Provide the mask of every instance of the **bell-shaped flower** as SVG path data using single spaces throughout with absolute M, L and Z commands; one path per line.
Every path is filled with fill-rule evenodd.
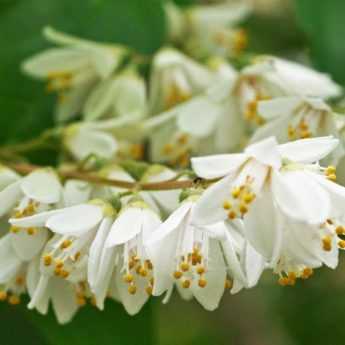
M 338 138 L 339 135 L 336 124 L 336 119 L 332 110 L 322 99 L 309 97 L 293 96 L 295 97 L 285 97 L 259 102 L 258 107 L 258 114 L 265 119 L 266 124 L 258 128 L 250 141 L 255 142 L 270 136 L 275 136 L 279 143 L 283 143 L 294 140 L 303 138 L 318 137 L 326 135 L 333 135 Z M 339 145 L 333 153 L 333 164 L 335 164 L 344 154 L 342 145 Z
M 49 27 L 44 29 L 44 37 L 51 42 L 62 46 L 55 48 L 51 48 L 28 59 L 23 62 L 22 68 L 25 73 L 42 80 L 48 80 L 47 90 L 57 92 L 59 96 L 56 111 L 56 116 L 58 121 L 64 121 L 76 115 L 81 111 L 84 104 L 91 91 L 98 82 L 110 76 L 113 71 L 117 68 L 123 56 L 123 48 L 89 41 L 70 36 L 56 31 Z
M 171 108 L 176 105 L 187 100 L 206 89 L 210 84 L 213 78 L 212 73 L 205 67 L 201 65 L 184 55 L 173 49 L 163 49 L 156 54 L 153 61 L 152 71 L 150 81 L 149 104 L 150 114 L 157 114 Z
M 81 160 L 85 159 L 91 155 L 95 155 L 104 158 L 109 159 L 115 156 L 115 155 L 118 150 L 118 142 L 112 135 L 103 131 L 95 129 L 91 126 L 84 123 L 74 124 L 69 126 L 64 130 L 63 143 L 68 152 L 77 160 Z
M 139 74 L 132 70 L 128 70 L 106 80 L 100 84 L 93 90 L 84 107 L 84 119 L 88 121 L 93 120 L 97 120 L 103 118 L 109 118 L 126 116 L 138 119 L 146 115 L 146 90 L 145 81 L 141 78 Z
M 239 218 L 244 220 L 246 237 L 257 251 L 264 256 L 266 260 L 273 263 L 278 261 L 282 245 L 284 223 L 281 216 L 286 217 L 291 224 L 298 222 L 312 226 L 324 224 L 329 218 L 335 223 L 343 213 L 344 188 L 332 182 L 335 178 L 335 167 L 322 168 L 317 164 L 312 164 L 322 159 L 336 147 L 338 140 L 328 137 L 300 140 L 278 146 L 274 139 L 270 138 L 248 147 L 243 154 L 222 155 L 193 159 L 193 166 L 197 174 L 201 177 L 210 179 L 224 177 L 206 190 L 200 199 L 195 211 L 195 223 L 200 224 L 210 224 L 227 218 L 230 223 Z
M 149 298 L 151 294 L 154 283 L 152 270 L 154 269 L 145 249 L 144 244 L 150 236 L 152 232 L 158 228 L 161 222 L 159 217 L 143 200 L 130 200 L 130 201 L 120 212 L 110 229 L 104 229 L 104 231 L 99 231 L 90 251 L 88 274 L 89 283 L 92 291 L 95 295 L 97 306 L 102 309 L 105 297 L 111 288 L 111 280 L 114 280 L 117 298 L 121 301 L 127 312 L 132 315 L 137 313 Z

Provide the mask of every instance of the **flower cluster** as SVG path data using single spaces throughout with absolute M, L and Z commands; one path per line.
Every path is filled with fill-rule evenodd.
M 335 175 L 334 166 L 324 168 L 317 163 L 336 148 L 338 140 L 331 137 L 301 140 L 279 146 L 275 138 L 271 137 L 250 146 L 242 154 L 226 154 L 193 158 L 192 165 L 195 172 L 208 186 L 195 182 L 194 187 L 180 194 L 179 190 L 153 191 L 133 191 L 116 187 L 98 186 L 86 181 L 68 180 L 63 186 L 54 171 L 47 169 L 36 170 L 22 178 L 7 168 L 1 170 L 2 189 L 0 193 L 1 217 L 11 225 L 0 240 L 0 255 L 3 259 L 0 269 L 1 299 L 13 304 L 20 303 L 20 295 L 27 292 L 30 297 L 29 307 L 45 314 L 51 301 L 58 320 L 63 323 L 69 321 L 81 306 L 89 302 L 103 310 L 105 298 L 109 297 L 121 302 L 129 314 L 136 314 L 150 297 L 165 294 L 163 302 L 167 302 L 174 288 L 186 299 L 194 298 L 208 310 L 216 309 L 226 289 L 233 293 L 256 285 L 264 269 L 269 269 L 278 275 L 280 285 L 293 285 L 298 278 L 307 279 L 314 269 L 324 264 L 332 268 L 337 266 L 339 249 L 345 248 L 345 241 L 341 238 L 345 233 L 342 218 L 345 213 L 345 189 L 333 182 Z M 133 181 L 130 175 L 117 166 L 109 166 L 98 173 L 114 180 Z M 146 176 L 145 181 L 154 181 L 176 175 L 168 168 L 160 167 Z
M 51 28 L 44 28 L 44 36 L 56 46 L 27 59 L 22 64 L 23 72 L 47 83 L 47 92 L 57 92 L 56 119 L 58 126 L 53 138 L 59 139 L 58 151 L 61 164 L 55 168 L 37 167 L 12 161 L 0 167 L 0 215 L 3 226 L 0 238 L 0 299 L 18 305 L 23 294 L 29 294 L 29 308 L 46 315 L 50 301 L 59 322 L 66 323 L 88 302 L 102 310 L 107 297 L 121 303 L 129 314 L 137 314 L 151 296 L 162 296 L 166 304 L 175 288 L 183 299 L 195 299 L 207 310 L 216 310 L 225 291 L 233 293 L 256 286 L 264 270 L 274 273 L 280 285 L 291 286 L 299 279 L 308 279 L 315 269 L 324 265 L 334 269 L 338 265 L 339 249 L 345 249 L 345 188 L 336 182 L 336 169 L 345 171 L 345 122 L 332 106 L 343 90 L 328 76 L 304 65 L 273 56 L 258 56 L 248 61 L 241 55 L 247 43 L 247 34 L 237 25 L 252 11 L 249 2 L 224 2 L 181 9 L 169 1 L 165 5 L 170 45 L 160 49 L 150 57 L 141 55 L 126 46 L 94 42 L 61 33 Z M 236 61 L 241 63 L 241 69 L 234 68 Z M 45 132 L 41 142 L 50 138 Z

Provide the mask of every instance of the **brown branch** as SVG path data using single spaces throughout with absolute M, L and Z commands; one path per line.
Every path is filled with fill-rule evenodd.
M 95 184 L 105 185 L 127 189 L 134 190 L 156 191 L 171 190 L 190 188 L 196 185 L 198 181 L 192 180 L 187 180 L 179 181 L 174 179 L 160 182 L 143 183 L 139 182 L 130 182 L 121 180 L 104 178 L 96 175 L 75 170 L 59 169 L 58 168 L 57 172 L 61 178 L 68 179 L 76 179 L 88 182 Z M 7 163 L 6 165 L 10 168 L 19 173 L 24 175 L 28 174 L 37 169 L 42 167 L 24 163 Z M 200 181 L 206 184 L 210 183 L 215 182 L 214 180 Z

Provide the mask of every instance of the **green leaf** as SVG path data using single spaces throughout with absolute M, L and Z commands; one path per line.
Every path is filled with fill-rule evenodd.
M 331 74 L 336 81 L 345 84 L 345 70 L 343 67 L 345 59 L 345 46 L 342 41 L 345 36 L 344 14 L 345 12 L 345 1 L 341 0 L 315 1 L 316 0 L 295 0 L 298 21 L 302 29 L 306 32 L 310 40 L 311 50 L 311 57 L 315 65 L 320 69 Z
M 13 1 L 3 0 L 0 4 L 0 41 L 2 45 L 0 57 L 0 143 L 16 141 L 36 136 L 44 129 L 53 125 L 53 118 L 52 113 L 54 100 L 44 92 L 44 86 L 23 75 L 20 70 L 20 63 L 24 59 L 48 46 L 41 34 L 41 30 L 45 25 L 50 25 L 62 31 L 89 39 L 126 44 L 131 46 L 144 53 L 152 53 L 160 46 L 164 39 L 164 15 L 160 0 L 128 0 L 124 1 L 104 0 L 17 0 Z

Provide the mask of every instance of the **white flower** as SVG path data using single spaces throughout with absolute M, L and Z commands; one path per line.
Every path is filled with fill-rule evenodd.
M 152 71 L 150 80 L 149 107 L 151 114 L 157 114 L 191 98 L 192 96 L 201 92 L 208 86 L 213 77 L 211 72 L 206 68 L 175 50 L 171 49 L 163 49 L 155 55 L 153 62 Z
M 208 227 L 202 228 L 192 225 L 194 214 L 195 201 L 193 196 L 184 202 L 152 235 L 151 239 L 146 244 L 148 252 L 154 268 L 154 280 L 153 295 L 159 295 L 167 291 L 166 301 L 169 297 L 175 283 L 183 298 L 189 298 L 193 296 L 208 310 L 213 310 L 217 307 L 226 287 L 231 288 L 233 293 L 237 292 L 244 286 L 248 287 L 256 284 L 259 274 L 253 279 L 246 274 L 252 274 L 248 270 L 256 271 L 256 264 L 260 262 L 259 255 L 255 256 L 254 262 L 250 259 L 253 252 L 247 252 L 240 234 L 235 238 L 222 222 Z M 235 281 L 230 281 L 227 276 Z
M 184 166 L 188 165 L 190 154 L 205 154 L 216 151 L 227 151 L 237 145 L 239 141 L 237 133 L 237 124 L 229 114 L 232 105 L 229 101 L 230 90 L 236 79 L 237 73 L 229 64 L 220 59 L 214 59 L 209 63 L 212 67 L 213 79 L 208 88 L 201 94 L 194 97 L 190 100 L 146 121 L 145 125 L 146 130 L 150 132 L 151 144 L 151 156 L 154 161 L 167 161 L 172 164 L 176 165 Z
M 344 189 L 328 180 L 333 180 L 335 176 L 333 167 L 321 168 L 316 164 L 311 164 L 323 158 L 336 147 L 339 141 L 328 136 L 323 138 L 305 139 L 278 146 L 274 139 L 270 138 L 248 147 L 243 154 L 233 154 L 196 158 L 192 160 L 193 167 L 198 176 L 210 179 L 226 176 L 206 190 L 200 199 L 195 209 L 195 223 L 200 224 L 210 224 L 227 219 L 231 221 L 240 218 L 244 220 L 246 235 L 255 249 L 269 261 L 275 262 L 279 256 L 282 237 L 281 213 L 291 221 L 314 225 L 324 224 L 328 219 L 337 218 L 343 213 L 342 201 L 344 196 Z
M 64 132 L 63 143 L 66 149 L 72 154 L 74 158 L 78 160 L 82 160 L 93 154 L 103 158 L 109 159 L 115 156 L 118 149 L 118 144 L 115 138 L 110 134 L 93 128 L 83 123 L 78 124 L 74 124 L 66 128 Z
M 45 28 L 44 33 L 46 39 L 63 47 L 51 48 L 28 59 L 22 65 L 23 71 L 28 74 L 39 79 L 48 80 L 48 91 L 56 91 L 59 95 L 59 100 L 56 112 L 57 121 L 64 121 L 78 114 L 81 110 L 91 90 L 99 81 L 109 77 L 119 64 L 123 56 L 123 52 L 121 48 L 80 39 L 60 33 L 50 28 Z
M 90 251 L 88 278 L 91 289 L 95 296 L 99 308 L 103 309 L 103 303 L 109 289 L 111 290 L 110 281 L 115 279 L 115 290 L 116 298 L 120 300 L 128 313 L 132 315 L 137 313 L 145 303 L 151 294 L 153 282 L 152 277 L 152 270 L 153 268 L 145 249 L 144 244 L 151 234 L 161 223 L 160 218 L 142 201 L 136 201 L 132 200 L 121 211 L 110 229 L 104 229 L 104 231 L 99 231 Z
M 189 53 L 195 56 L 205 56 L 214 55 L 227 57 L 239 54 L 246 46 L 247 42 L 247 38 L 243 30 L 236 29 L 235 26 L 250 13 L 251 7 L 248 2 L 239 2 L 235 3 L 230 1 L 225 1 L 216 4 L 193 6 L 185 12 L 186 17 L 185 30 L 187 33 L 181 39 L 183 44 L 185 44 Z M 186 40 L 186 35 L 188 35 Z
M 339 134 L 336 127 L 335 116 L 329 106 L 320 99 L 316 98 L 295 96 L 296 97 L 288 97 L 278 98 L 271 100 L 258 102 L 258 113 L 267 123 L 256 130 L 251 140 L 253 142 L 263 139 L 270 136 L 275 136 L 280 143 L 302 138 L 317 137 L 325 135 L 333 135 L 339 138 Z M 335 153 L 333 151 L 333 164 L 336 164 L 344 153 L 342 145 L 339 145 Z
M 124 116 L 140 118 L 146 115 L 146 90 L 145 81 L 134 71 L 128 70 L 106 80 L 100 84 L 93 90 L 84 107 L 84 119 L 88 121 L 103 118 L 121 117 Z

